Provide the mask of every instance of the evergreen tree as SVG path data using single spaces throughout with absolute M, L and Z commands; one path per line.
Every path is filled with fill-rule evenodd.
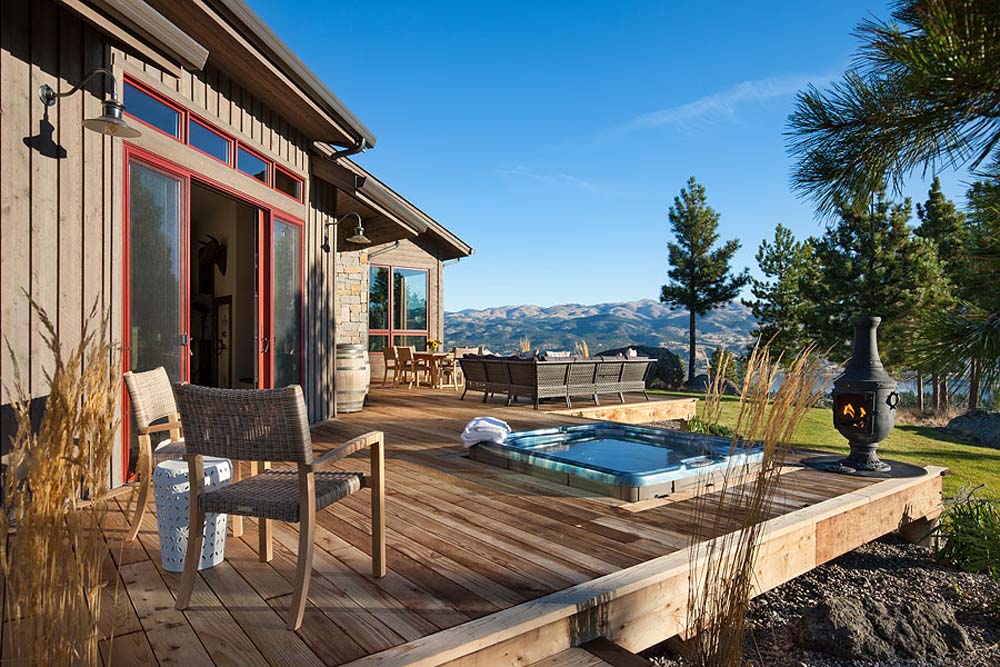
M 933 242 L 947 278 L 959 292 L 964 292 L 968 282 L 968 255 L 970 236 L 965 217 L 942 192 L 939 177 L 934 177 L 927 201 L 923 204 L 917 204 L 917 216 L 922 223 L 915 228 L 914 233 Z
M 896 0 L 890 21 L 864 20 L 856 31 L 862 42 L 853 67 L 825 92 L 812 87 L 800 94 L 788 122 L 789 151 L 797 161 L 792 178 L 795 190 L 812 198 L 823 212 L 835 212 L 839 201 L 880 190 L 888 182 L 900 193 L 909 174 L 930 164 L 977 167 L 988 160 L 1000 158 L 1000 17 L 996 0 Z
M 744 300 L 744 304 L 750 307 L 758 324 L 753 336 L 765 342 L 769 341 L 774 352 L 795 353 L 807 342 L 804 329 L 807 306 L 802 297 L 802 286 L 809 272 L 812 247 L 809 241 L 798 241 L 790 230 L 779 223 L 776 228 L 773 242 L 766 239 L 761 242 L 756 255 L 757 264 L 766 279 L 751 279 L 751 290 L 754 300 Z
M 694 379 L 696 340 L 696 316 L 702 316 L 734 299 L 750 279 L 747 270 L 733 276 L 729 263 L 741 245 L 738 240 L 728 240 L 717 249 L 719 214 L 708 205 L 705 189 L 692 176 L 669 209 L 668 216 L 676 241 L 669 244 L 669 282 L 661 288 L 660 300 L 674 308 L 686 308 L 689 313 L 689 337 L 688 382 Z
M 908 223 L 912 206 L 908 200 L 901 204 L 893 204 L 881 193 L 868 205 L 858 203 L 838 205 L 838 221 L 829 227 L 822 237 L 810 240 L 814 253 L 808 278 L 804 280 L 802 292 L 809 305 L 806 315 L 806 334 L 823 347 L 830 347 L 832 358 L 839 360 L 849 357 L 849 343 L 852 333 L 851 318 L 860 315 L 877 315 L 883 318 L 879 341 L 883 359 L 887 364 L 899 366 L 905 359 L 906 327 L 940 300 L 948 289 L 934 244 L 913 234 Z

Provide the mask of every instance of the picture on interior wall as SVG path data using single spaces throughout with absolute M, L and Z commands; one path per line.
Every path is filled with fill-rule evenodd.
M 232 303 L 232 297 L 228 295 L 214 299 L 214 319 L 216 323 L 215 342 L 217 359 L 218 379 L 218 386 L 232 388 L 231 376 L 232 372 L 232 325 L 231 321 Z

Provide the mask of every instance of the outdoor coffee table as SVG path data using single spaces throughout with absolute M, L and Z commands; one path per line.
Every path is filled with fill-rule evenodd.
M 182 572 L 188 543 L 190 514 L 189 491 L 189 470 L 187 461 L 177 459 L 160 462 L 154 471 L 153 480 L 162 564 L 164 569 L 171 572 Z M 227 523 L 227 514 L 207 513 L 204 540 L 199 569 L 211 568 L 224 560 Z M 205 489 L 228 485 L 232 478 L 232 465 L 229 459 L 204 457 Z

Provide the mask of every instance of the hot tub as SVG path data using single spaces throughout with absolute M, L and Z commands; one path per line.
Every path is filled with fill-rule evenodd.
M 728 468 L 734 466 L 749 467 L 759 463 L 763 455 L 760 446 L 738 447 L 733 451 L 731 439 L 686 432 L 608 422 L 601 422 L 512 433 L 503 444 L 483 442 L 469 450 L 472 459 L 531 474 L 629 501 L 635 501 L 666 496 L 720 476 Z

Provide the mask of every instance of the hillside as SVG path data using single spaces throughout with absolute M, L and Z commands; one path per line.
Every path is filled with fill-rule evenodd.
M 686 357 L 688 314 L 683 310 L 673 311 L 653 299 L 639 301 L 590 305 L 566 304 L 543 308 L 531 305 L 508 306 L 478 310 L 469 309 L 445 314 L 445 341 L 448 346 L 485 345 L 495 352 L 511 352 L 517 350 L 520 338 L 527 335 L 533 347 L 542 350 L 571 350 L 576 341 L 585 340 L 592 352 L 629 345 L 644 345 L 667 348 Z M 754 323 L 751 312 L 741 304 L 734 302 L 697 321 L 699 353 L 720 346 L 740 351 L 749 342 Z

